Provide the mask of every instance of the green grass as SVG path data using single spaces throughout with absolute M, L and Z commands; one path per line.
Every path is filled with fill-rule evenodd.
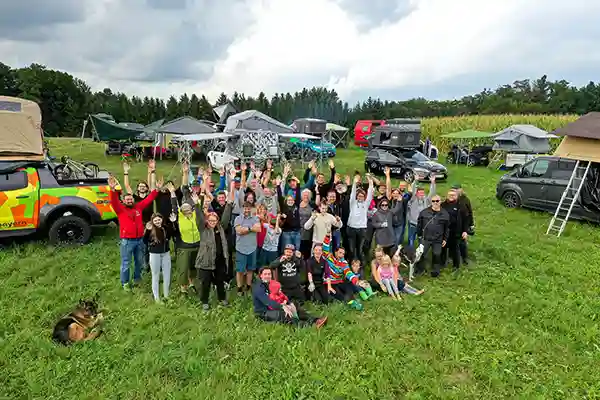
M 336 305 L 325 309 L 309 306 L 311 312 L 329 315 L 330 323 L 321 331 L 269 325 L 254 320 L 250 301 L 233 299 L 233 307 L 204 314 L 194 300 L 178 298 L 169 306 L 161 307 L 152 303 L 148 277 L 133 294 L 124 293 L 119 287 L 119 257 L 116 228 L 95 229 L 93 243 L 81 248 L 52 249 L 40 242 L 27 242 L 0 252 L 0 398 L 91 399 L 104 398 L 125 399 L 172 398 L 219 399 L 482 399 L 505 398 L 535 399 L 600 397 L 600 357 L 598 319 L 598 268 L 600 264 L 600 231 L 584 223 L 571 222 L 561 239 L 544 235 L 551 215 L 529 211 L 505 209 L 493 196 L 499 172 L 480 168 L 450 167 L 450 182 L 460 181 L 472 199 L 478 230 L 470 243 L 478 265 L 455 278 L 446 272 L 440 279 L 420 278 L 415 286 L 428 289 L 423 297 L 406 297 L 402 305 L 382 297 L 368 303 L 361 314 Z M 50 339 L 53 324 L 82 298 L 99 291 L 106 312 L 105 334 L 97 341 L 66 348 L 56 347 Z M 76 159 L 94 161 L 118 173 L 119 156 L 105 157 L 100 146 L 86 141 L 82 154 L 76 141 L 55 139 L 50 143 L 53 155 L 69 154 Z M 340 171 L 350 172 L 364 164 L 360 150 L 341 151 L 335 161 Z M 133 166 L 132 181 L 145 177 L 145 165 Z M 167 177 L 173 163 L 164 161 L 157 169 Z

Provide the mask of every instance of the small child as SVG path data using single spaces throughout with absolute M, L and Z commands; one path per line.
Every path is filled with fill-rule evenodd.
M 407 294 L 420 295 L 425 292 L 423 289 L 419 290 L 407 284 L 404 280 L 402 276 L 398 272 L 398 276 L 400 284 L 399 289 Z M 399 271 L 399 268 L 403 265 L 401 256 L 398 253 L 393 256 L 392 261 L 393 266 Z
M 351 268 L 353 272 L 359 279 L 358 283 L 352 287 L 355 293 L 358 293 L 362 300 L 367 300 L 375 295 L 368 281 L 362 279 L 361 274 L 361 265 L 360 260 L 354 259 L 351 264 Z
M 263 222 L 263 228 L 266 232 L 262 247 L 260 252 L 261 256 L 259 261 L 261 266 L 268 266 L 279 257 L 278 248 L 279 242 L 282 231 L 280 227 L 280 215 L 275 216 L 268 214 L 269 222 Z
M 397 284 L 398 276 L 398 270 L 394 266 L 390 257 L 386 255 L 382 258 L 381 264 L 378 269 L 379 275 L 381 282 L 382 286 L 386 288 L 387 293 L 396 300 L 402 300 L 399 289 Z
M 269 298 L 274 301 L 282 305 L 287 305 L 292 311 L 292 317 L 296 319 L 298 318 L 297 310 L 294 304 L 289 302 L 288 298 L 282 291 L 280 282 L 273 279 L 269 283 Z

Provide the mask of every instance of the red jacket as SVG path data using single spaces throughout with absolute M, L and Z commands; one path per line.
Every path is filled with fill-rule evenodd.
M 122 204 L 119 197 L 119 192 L 112 190 L 110 197 L 111 204 L 118 218 L 121 239 L 139 239 L 143 238 L 145 232 L 145 228 L 142 217 L 142 210 L 151 205 L 151 204 L 158 195 L 158 191 L 154 190 L 148 194 L 148 196 L 139 202 L 134 204 L 133 207 L 128 207 Z

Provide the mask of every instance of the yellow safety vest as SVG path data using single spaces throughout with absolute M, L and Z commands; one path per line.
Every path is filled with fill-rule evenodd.
M 180 230 L 181 240 L 185 243 L 193 244 L 200 241 L 200 233 L 197 226 L 196 221 L 196 210 L 194 210 L 192 216 L 189 218 L 185 216 L 180 210 L 178 216 L 179 232 Z

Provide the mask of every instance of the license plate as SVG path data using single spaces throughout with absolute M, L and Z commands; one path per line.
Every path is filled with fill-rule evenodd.
M 442 174 L 436 174 L 436 178 L 444 178 L 444 175 Z

